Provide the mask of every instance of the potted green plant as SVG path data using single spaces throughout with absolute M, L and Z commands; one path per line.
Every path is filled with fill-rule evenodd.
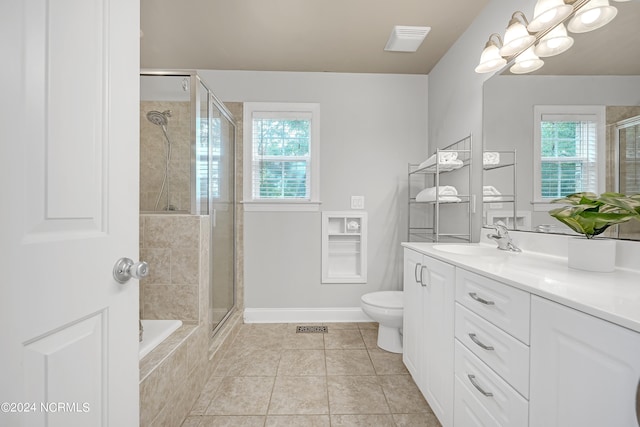
M 628 196 L 620 193 L 603 193 L 599 196 L 589 192 L 571 194 L 563 198 L 554 200 L 553 203 L 561 203 L 567 205 L 550 211 L 549 214 L 569 227 L 574 231 L 582 235 L 587 239 L 569 239 L 568 259 L 570 267 L 584 270 L 608 272 L 615 269 L 615 253 L 616 241 L 609 239 L 593 239 L 613 225 L 623 223 L 633 219 L 640 220 L 640 194 Z

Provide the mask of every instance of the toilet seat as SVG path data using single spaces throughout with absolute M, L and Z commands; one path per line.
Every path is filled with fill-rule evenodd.
M 375 292 L 366 294 L 361 297 L 361 300 L 365 303 L 372 306 L 384 309 L 403 309 L 403 293 L 400 291 L 382 291 L 380 292 Z

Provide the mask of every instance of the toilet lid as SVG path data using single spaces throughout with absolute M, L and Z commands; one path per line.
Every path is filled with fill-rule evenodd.
M 370 305 L 382 308 L 394 309 L 398 309 L 403 308 L 403 291 L 384 291 L 380 292 L 375 292 L 363 295 L 361 300 Z

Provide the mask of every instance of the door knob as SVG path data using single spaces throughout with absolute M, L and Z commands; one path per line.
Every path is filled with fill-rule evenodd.
M 148 276 L 149 272 L 149 268 L 147 262 L 135 262 L 128 258 L 125 257 L 118 260 L 115 265 L 113 271 L 113 276 L 116 281 L 123 284 L 132 278 L 136 279 L 140 279 Z

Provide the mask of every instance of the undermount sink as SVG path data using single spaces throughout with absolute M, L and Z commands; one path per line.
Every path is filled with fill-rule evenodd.
M 438 244 L 433 246 L 433 249 L 444 252 L 461 255 L 478 256 L 500 256 L 508 252 L 506 251 L 502 251 L 494 247 L 475 244 Z

